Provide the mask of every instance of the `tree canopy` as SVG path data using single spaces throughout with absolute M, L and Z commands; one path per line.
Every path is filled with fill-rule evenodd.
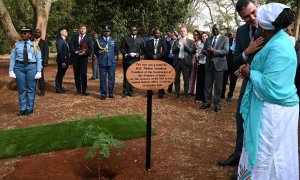
M 140 34 L 143 36 L 148 32 L 149 28 L 157 27 L 164 31 L 170 29 L 176 28 L 185 21 L 188 13 L 188 7 L 192 0 L 156 0 L 152 1 L 144 0 L 100 0 L 53 0 L 51 4 L 46 34 L 47 41 L 54 41 L 58 35 L 58 29 L 62 27 L 66 27 L 71 35 L 75 32 L 82 23 L 86 25 L 90 34 L 94 32 L 101 33 L 102 27 L 104 25 L 111 25 L 113 34 L 119 40 L 129 33 L 129 28 L 134 25 L 138 28 Z M 7 0 L 3 0 L 4 4 L 12 19 L 12 22 L 16 30 L 22 24 L 30 25 L 35 29 L 37 21 L 34 13 L 35 9 L 30 0 L 21 0 L 15 1 Z M 0 42 L 8 43 L 7 38 L 0 38 Z M 6 32 L 0 30 L 1 37 L 5 37 Z M 1 50 L 6 52 L 11 48 L 4 48 L 0 47 Z M 47 0 L 38 0 L 42 2 Z

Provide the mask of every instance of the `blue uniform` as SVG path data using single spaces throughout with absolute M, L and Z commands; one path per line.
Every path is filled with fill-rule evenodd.
M 97 55 L 100 74 L 100 96 L 106 97 L 107 96 L 106 89 L 106 83 L 107 85 L 106 77 L 108 76 L 109 95 L 113 97 L 113 93 L 115 81 L 116 61 L 115 55 L 116 56 L 118 52 L 118 46 L 117 42 L 114 38 L 110 37 L 106 42 L 106 37 L 99 37 L 98 42 L 95 46 L 95 54 Z M 106 48 L 104 47 L 108 48 L 106 50 L 102 50 L 102 48 Z
M 27 41 L 28 63 L 26 66 L 23 62 L 23 55 L 24 41 L 20 41 L 16 43 L 14 48 L 12 49 L 10 61 L 9 72 L 14 72 L 16 76 L 17 86 L 18 86 L 19 102 L 19 110 L 21 111 L 30 110 L 28 111 L 33 110 L 36 91 L 36 84 L 37 80 L 35 79 L 34 79 L 37 72 L 41 72 L 42 68 L 42 64 L 41 51 L 40 51 L 38 46 L 35 46 L 35 43 L 29 40 Z

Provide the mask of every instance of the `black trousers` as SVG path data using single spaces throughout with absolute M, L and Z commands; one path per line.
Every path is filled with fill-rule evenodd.
M 128 67 L 139 60 L 131 60 L 130 62 L 124 63 L 123 64 L 123 95 L 133 95 L 134 91 L 134 87 L 127 81 L 126 74 L 128 68 L 130 68 Z
M 40 92 L 45 92 L 44 83 L 45 79 L 44 81 L 44 69 L 43 67 L 41 73 L 41 77 L 42 78 L 38 79 L 38 88 Z
M 61 62 L 57 62 L 57 72 L 55 80 L 55 90 L 58 91 L 62 91 L 63 89 L 62 90 L 62 85 L 63 77 L 64 77 L 69 66 L 68 64 L 65 68 L 62 67 L 62 63 Z
M 222 92 L 221 97 L 225 97 L 226 86 L 228 81 L 228 77 L 229 78 L 230 84 L 229 88 L 229 92 L 227 93 L 227 97 L 232 97 L 236 86 L 237 77 L 238 76 L 234 75 L 234 71 L 230 70 L 226 70 L 225 72 L 224 70 L 223 83 Z
M 236 139 L 236 145 L 234 153 L 235 155 L 240 156 L 242 152 L 243 142 L 244 134 L 243 123 L 244 121 L 242 116 L 240 112 L 240 108 L 242 100 L 246 87 L 247 84 L 249 79 L 248 78 L 244 78 L 242 84 L 240 94 L 238 100 L 236 116 L 236 126 L 237 130 Z
M 205 89 L 205 64 L 198 64 L 197 69 L 197 76 L 196 89 L 195 100 L 199 101 L 203 101 L 204 103 L 205 99 L 204 91 Z
M 86 92 L 87 88 L 87 75 L 88 57 L 86 56 L 77 56 L 77 57 L 73 59 L 72 64 L 73 62 L 73 67 L 75 83 L 77 91 L 78 92 Z

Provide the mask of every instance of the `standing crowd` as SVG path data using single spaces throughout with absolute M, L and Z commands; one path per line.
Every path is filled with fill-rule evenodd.
M 236 84 L 237 77 L 244 77 L 239 96 L 236 114 L 236 126 L 237 130 L 235 150 L 227 159 L 218 161 L 220 166 L 238 165 L 236 177 L 240 179 L 299 179 L 298 146 L 298 134 L 299 100 L 295 83 L 295 79 L 298 62 L 296 53 L 292 39 L 285 31 L 294 20 L 294 14 L 288 6 L 277 3 L 270 3 L 258 7 L 253 0 L 239 0 L 236 4 L 236 10 L 245 23 L 235 31 L 222 34 L 219 25 L 213 25 L 211 34 L 206 32 L 193 31 L 193 40 L 188 38 L 188 30 L 185 26 L 179 27 L 179 34 L 175 30 L 167 32 L 167 36 L 163 39 L 161 31 L 157 28 L 150 29 L 149 34 L 144 38 L 139 36 L 137 26 L 132 26 L 129 33 L 119 45 L 117 41 L 111 34 L 111 28 L 107 25 L 103 27 L 101 35 L 96 33 L 92 40 L 87 34 L 87 29 L 85 25 L 80 25 L 78 33 L 67 42 L 68 31 L 64 28 L 60 29 L 60 37 L 56 40 L 57 58 L 57 72 L 55 80 L 55 93 L 64 93 L 68 91 L 63 85 L 63 79 L 70 64 L 72 64 L 75 79 L 76 95 L 88 96 L 87 76 L 88 58 L 92 58 L 92 81 L 100 77 L 100 99 L 114 98 L 114 91 L 116 67 L 116 58 L 120 50 L 123 56 L 123 97 L 134 97 L 134 87 L 126 80 L 126 72 L 130 65 L 142 59 L 147 60 L 159 60 L 167 62 L 174 67 L 176 73 L 174 82 L 167 89 L 167 93 L 172 93 L 174 88 L 174 99 L 180 98 L 185 101 L 191 93 L 194 97 L 196 102 L 201 102 L 200 109 L 208 109 L 213 103 L 215 112 L 221 111 L 221 98 L 231 103 Z M 37 81 L 41 97 L 45 95 L 43 73 L 43 67 L 47 66 L 49 54 L 47 42 L 40 39 L 42 33 L 38 28 L 34 32 L 34 41 L 31 41 L 31 29 L 23 25 L 19 30 L 22 40 L 17 42 L 11 53 L 9 76 L 16 79 L 19 93 L 19 110 L 17 115 L 28 115 L 33 113 Z M 164 89 L 159 89 L 158 98 L 163 98 L 165 93 Z M 183 94 L 180 87 L 181 73 L 183 77 Z M 226 96 L 225 91 L 229 81 L 229 89 Z M 300 48 L 296 42 L 296 50 Z

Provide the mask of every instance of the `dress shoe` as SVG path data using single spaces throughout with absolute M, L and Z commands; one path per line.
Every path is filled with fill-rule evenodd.
M 63 87 L 62 86 L 62 90 L 66 92 L 69 91 L 67 88 Z
M 67 93 L 63 90 L 56 90 L 56 93 Z
M 89 93 L 86 91 L 85 91 L 81 93 L 83 94 L 81 95 L 85 96 L 89 96 Z
M 74 94 L 77 96 L 81 95 L 81 93 L 82 92 L 78 91 Z
M 17 114 L 16 112 L 17 116 L 21 116 L 25 115 L 25 111 L 26 113 L 25 109 L 24 111 L 20 110 L 22 111 L 18 111 Z
M 43 91 L 41 91 L 39 95 L 41 96 L 45 96 L 45 92 Z
M 206 109 L 211 107 L 211 105 L 209 104 L 205 104 L 205 103 L 201 105 L 200 108 L 201 109 Z
M 31 110 L 27 110 L 25 111 L 25 115 L 29 115 L 33 113 L 33 112 L 32 108 Z
M 105 100 L 106 98 L 106 97 L 101 95 L 100 98 L 101 100 Z
M 215 108 L 215 112 L 220 112 L 221 110 L 221 105 L 216 105 Z
M 127 93 L 127 96 L 131 97 L 135 96 L 131 93 Z
M 109 98 L 114 99 L 114 95 L 109 95 Z
M 226 101 L 229 102 L 233 101 L 232 100 L 232 97 L 227 97 Z
M 230 155 L 227 159 L 218 161 L 218 164 L 222 166 L 233 166 L 238 165 L 240 157 L 237 155 L 234 154 Z

